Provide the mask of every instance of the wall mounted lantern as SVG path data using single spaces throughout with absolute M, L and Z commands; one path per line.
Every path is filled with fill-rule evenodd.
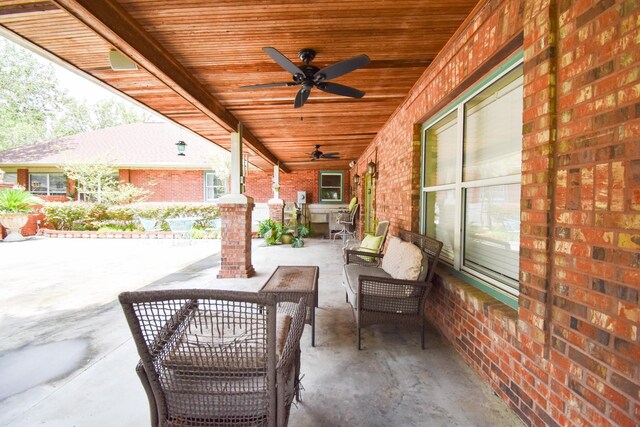
M 184 141 L 180 140 L 175 144 L 177 147 L 178 152 L 178 156 L 185 156 L 185 152 L 186 146 L 187 145 Z
M 356 173 L 353 177 L 353 180 L 354 186 L 358 187 L 356 186 L 358 185 L 360 180 L 360 176 Z
M 376 164 L 372 161 L 370 161 L 367 166 L 367 171 L 372 177 L 376 177 L 376 172 L 377 172 L 376 168 Z

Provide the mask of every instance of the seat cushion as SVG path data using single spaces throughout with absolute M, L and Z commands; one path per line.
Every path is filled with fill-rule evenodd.
M 409 280 L 417 280 L 421 271 L 423 258 L 421 249 L 412 243 L 402 241 L 400 238 L 393 236 L 390 241 L 382 261 L 381 268 L 391 276 L 396 279 Z
M 390 278 L 389 274 L 380 268 L 357 265 L 358 264 L 346 264 L 344 267 L 343 285 L 351 303 L 355 307 L 357 307 L 357 297 L 358 279 L 360 275 L 365 275 L 369 276 Z

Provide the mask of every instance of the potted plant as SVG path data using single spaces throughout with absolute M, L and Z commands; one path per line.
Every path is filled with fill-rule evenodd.
M 281 238 L 283 233 L 283 226 L 281 222 L 274 221 L 270 219 L 267 219 L 262 221 L 258 221 L 258 232 L 260 236 L 264 238 L 267 245 L 274 245 L 281 242 Z
M 297 224 L 297 233 L 293 236 L 291 246 L 294 248 L 300 248 L 304 246 L 304 242 L 303 238 L 306 237 L 310 234 L 310 229 L 307 227 L 301 224 Z
M 33 206 L 38 205 L 44 202 L 21 187 L 17 186 L 12 188 L 6 188 L 0 192 L 0 222 L 7 230 L 8 234 L 4 241 L 8 242 L 21 241 L 25 239 L 20 232 L 28 220 L 29 214 L 32 210 Z

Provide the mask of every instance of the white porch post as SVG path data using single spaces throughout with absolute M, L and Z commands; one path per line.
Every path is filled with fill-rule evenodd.
M 246 278 L 254 275 L 255 271 L 252 265 L 251 254 L 251 237 L 252 211 L 254 207 L 254 199 L 241 193 L 242 189 L 242 128 L 239 124 L 238 131 L 231 133 L 231 193 L 218 199 L 221 218 L 221 266 L 217 278 Z

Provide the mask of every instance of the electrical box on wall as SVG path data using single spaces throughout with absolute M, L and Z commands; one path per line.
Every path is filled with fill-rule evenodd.
M 300 205 L 301 204 L 306 204 L 306 192 L 304 191 L 298 191 L 297 203 Z

